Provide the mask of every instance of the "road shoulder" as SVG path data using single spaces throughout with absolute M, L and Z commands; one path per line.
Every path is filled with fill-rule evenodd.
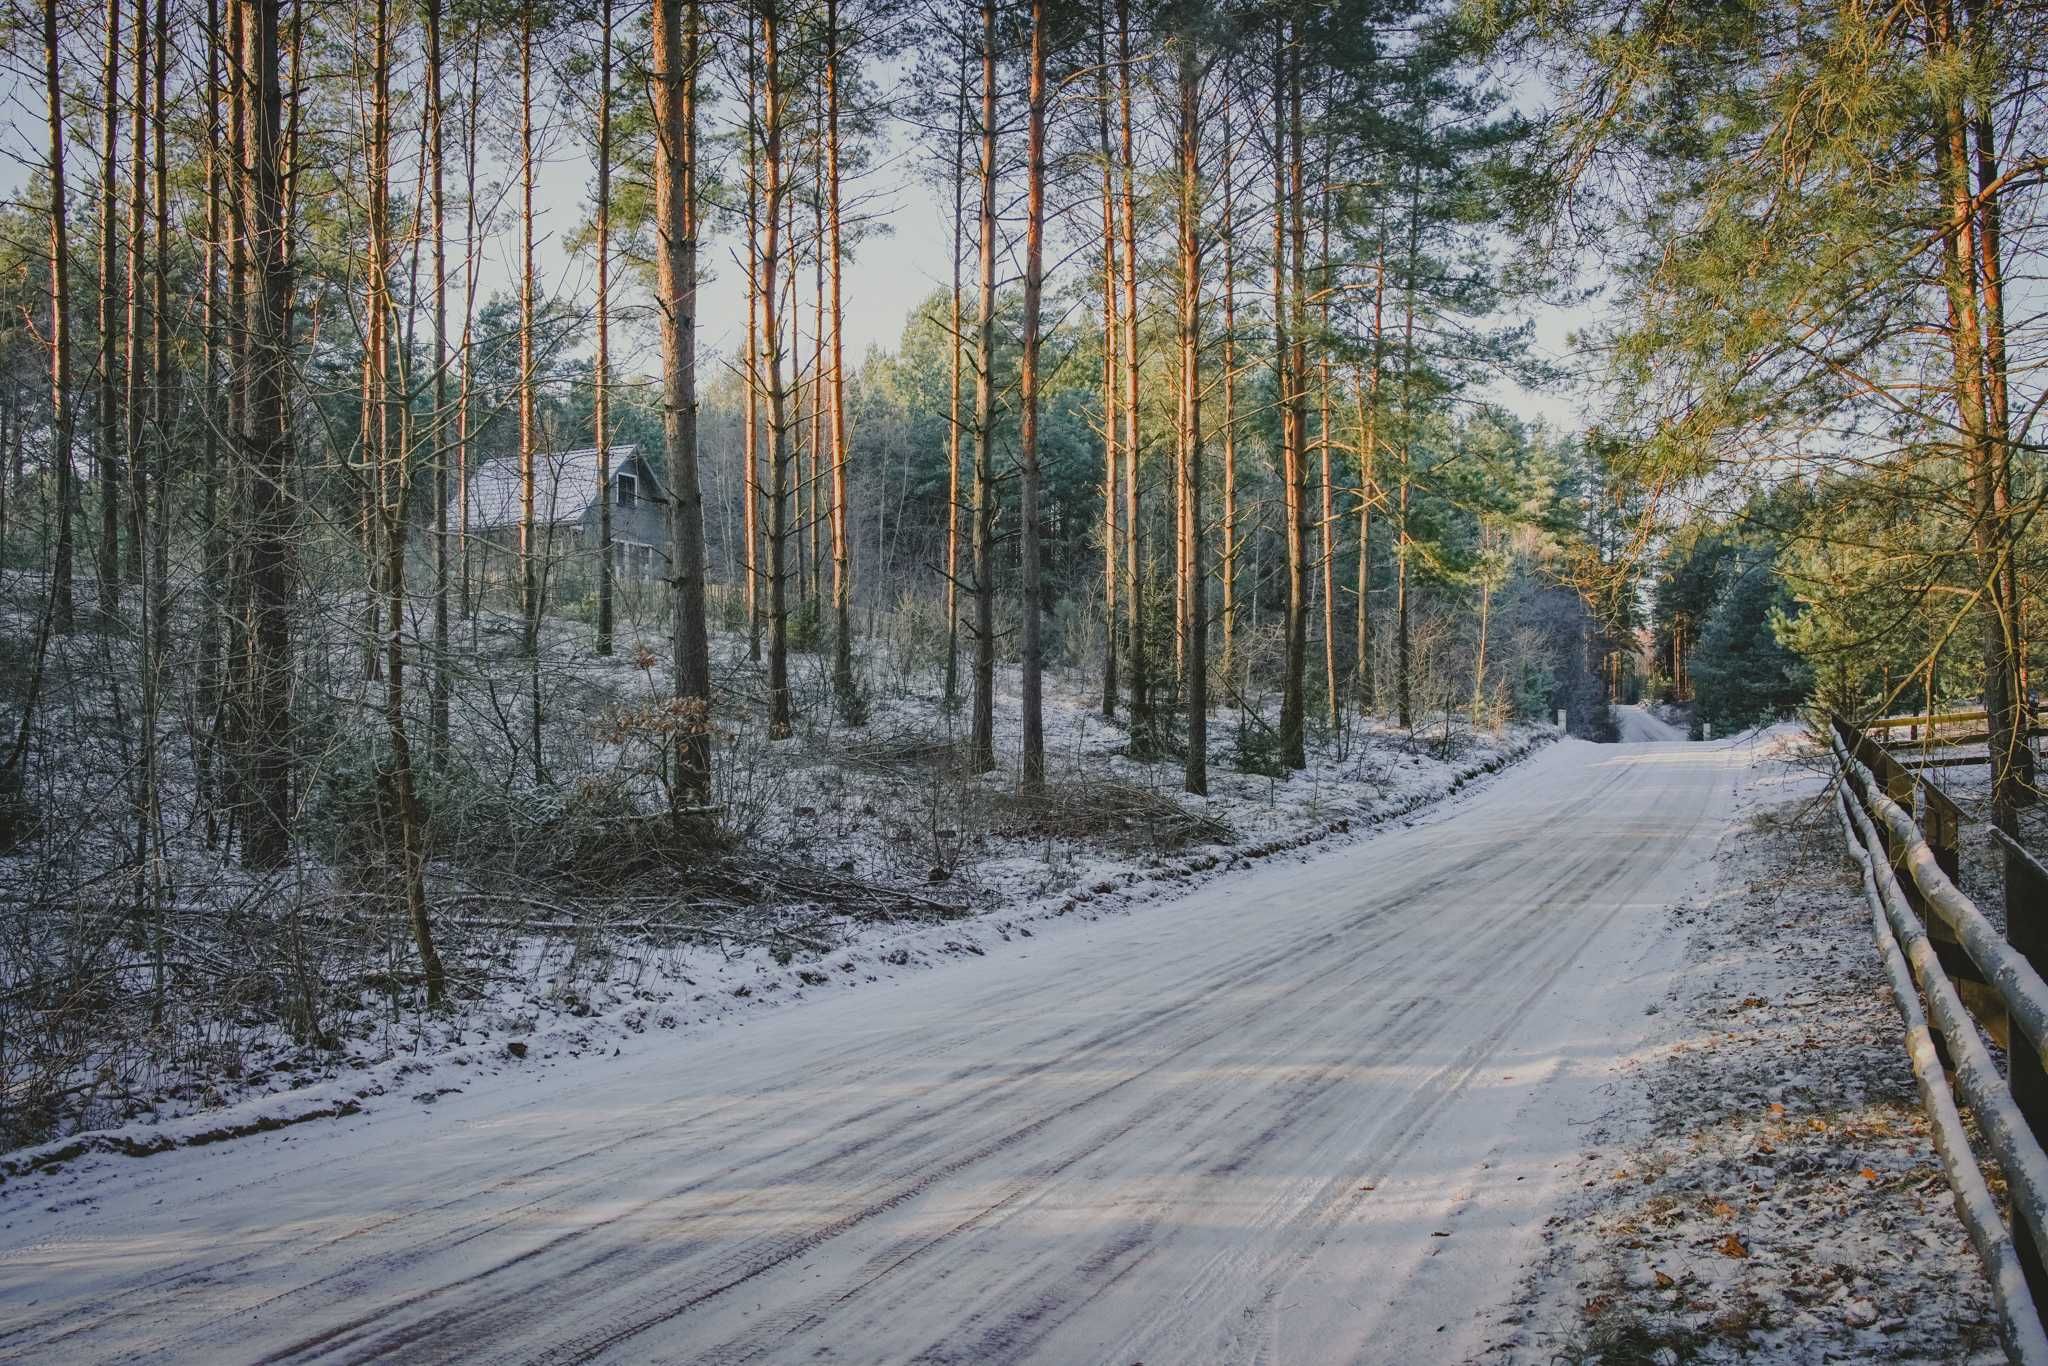
M 1609 1116 L 1586 1132 L 1577 1199 L 1551 1221 L 1546 1255 L 1526 1280 L 1519 1312 L 1485 1359 L 1519 1363 L 1746 1361 L 1999 1361 L 1993 1304 L 1928 1137 L 1864 903 L 1837 848 L 1820 778 L 1788 750 L 1759 762 L 1734 833 L 1717 856 L 1720 874 L 1709 900 L 1672 910 L 1686 939 L 1685 966 L 1660 1010 L 1669 1023 L 1630 1068 L 1634 1079 Z

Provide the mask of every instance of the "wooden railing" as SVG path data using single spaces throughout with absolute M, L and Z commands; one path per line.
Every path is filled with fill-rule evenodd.
M 1932 783 L 1907 771 L 1869 734 L 1834 716 L 1829 737 L 1836 761 L 1836 805 L 1850 853 L 1860 868 L 1882 958 L 1905 1022 L 1908 1055 L 1962 1219 L 1990 1274 L 2006 1348 L 2015 1361 L 2048 1363 L 2048 1337 L 2036 1305 L 2048 1302 L 2048 1276 L 2041 1253 L 2048 1245 L 2048 1085 L 2040 1060 L 2048 1050 L 2048 982 L 2039 970 L 2048 960 L 2048 871 L 2011 841 L 2005 841 L 2007 933 L 2002 936 L 1958 885 L 1964 813 Z M 2008 1225 L 1991 1195 L 1958 1114 L 1958 1097 L 1970 1107 L 1986 1148 L 2004 1171 L 2012 1214 Z M 2008 1044 L 2008 1075 L 2000 1076 L 1986 1037 Z
M 1901 765 L 1908 770 L 1958 767 L 1989 764 L 1989 755 L 1936 754 L 1931 751 L 1990 744 L 1989 714 L 1981 709 L 1930 714 L 1884 717 L 1864 722 L 1863 730 L 1872 734 L 1886 748 L 1895 751 L 1917 749 L 1924 752 L 1901 760 Z M 2048 736 L 2048 726 L 2041 725 L 2042 709 L 2032 705 L 2028 706 L 2023 741 Z M 2018 756 L 2030 779 L 2033 755 L 2031 751 Z M 1975 727 L 1957 734 L 1955 727 Z

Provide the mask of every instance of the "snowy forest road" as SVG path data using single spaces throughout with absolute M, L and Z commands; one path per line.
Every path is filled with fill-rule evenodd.
M 656 1039 L 635 1055 L 506 1086 L 476 1080 L 432 1106 L 387 1099 L 363 1116 L 109 1166 L 56 1202 L 7 1190 L 0 1208 L 0 1358 L 23 1360 L 1105 1362 L 1460 1361 L 1492 1342 L 1550 1215 L 1586 1178 L 1584 1126 L 1607 1109 L 1680 960 L 1682 937 L 1668 908 L 1703 891 L 1749 757 L 1730 745 L 1597 745 L 1564 740 L 1444 810 L 1334 852 L 1226 875 L 1172 903 L 1069 926 L 901 981 L 794 1005 L 702 1037 Z
M 1684 741 L 1688 738 L 1684 730 L 1663 721 L 1641 705 L 1618 705 L 1613 708 L 1620 739 L 1623 743 L 1651 743 Z

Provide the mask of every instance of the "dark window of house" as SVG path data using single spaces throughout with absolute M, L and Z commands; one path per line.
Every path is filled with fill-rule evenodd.
M 635 505 L 635 480 L 630 474 L 619 474 L 616 478 L 617 497 L 616 502 L 619 507 L 631 507 Z

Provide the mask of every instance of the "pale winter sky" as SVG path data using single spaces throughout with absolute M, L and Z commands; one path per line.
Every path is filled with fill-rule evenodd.
M 884 228 L 861 241 L 844 277 L 846 348 L 850 364 L 873 346 L 893 347 L 913 306 L 950 279 L 950 194 L 925 179 L 926 151 L 906 124 L 894 123 L 887 143 L 862 181 L 848 188 L 848 206 Z M 538 180 L 538 263 L 545 293 L 589 302 L 595 264 L 589 251 L 571 252 L 568 242 L 587 215 L 595 169 L 588 148 L 588 120 L 557 111 L 539 139 L 546 159 Z M 723 364 L 743 345 L 745 321 L 742 274 L 732 258 L 738 243 L 729 221 L 715 221 L 702 261 L 708 276 L 700 295 L 700 349 L 708 364 Z M 18 53 L 4 80 L 5 139 L 0 144 L 0 193 L 17 200 L 47 155 L 40 84 Z M 485 173 L 511 181 L 485 245 L 481 294 L 517 289 L 516 180 L 501 161 Z M 1556 430 L 1576 430 L 1583 422 L 1580 403 L 1568 393 L 1534 394 L 1504 383 L 1492 387 L 1487 395 L 1530 418 L 1543 418 Z M 631 326 L 615 330 L 615 364 L 621 372 L 654 374 L 659 364 L 652 327 Z M 1568 332 L 1591 317 L 1583 310 L 1534 307 L 1539 352 L 1561 360 L 1568 350 Z M 97 173 L 91 146 L 73 144 L 70 157 L 74 193 Z M 504 141 L 517 130 L 486 127 L 486 138 Z M 409 159 L 402 150 L 394 159 L 402 174 Z M 810 324 L 807 304 L 801 325 L 808 338 Z M 460 185 L 451 173 L 451 199 Z

